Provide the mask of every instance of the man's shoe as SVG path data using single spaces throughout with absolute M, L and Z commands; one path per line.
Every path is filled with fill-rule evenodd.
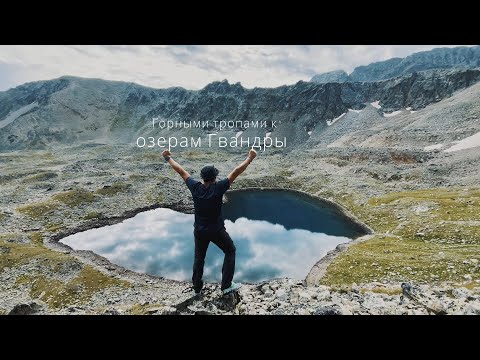
M 237 290 L 242 287 L 242 284 L 240 283 L 234 283 L 232 280 L 230 287 L 223 290 L 222 291 L 224 295 Z
M 195 290 L 193 290 L 193 297 L 197 297 L 197 298 L 201 296 L 202 292 L 202 290 L 198 291 L 198 292 Z

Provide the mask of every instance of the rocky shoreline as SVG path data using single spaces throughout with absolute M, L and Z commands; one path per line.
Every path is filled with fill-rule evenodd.
M 193 213 L 192 204 L 175 203 L 164 206 L 157 204 L 126 211 L 122 215 L 105 218 L 96 219 L 89 222 L 83 223 L 79 226 L 62 231 L 52 236 L 43 239 L 45 245 L 53 250 L 72 255 L 83 262 L 87 263 L 103 270 L 110 276 L 120 276 L 124 279 L 143 282 L 150 284 L 165 280 L 170 283 L 173 282 L 188 289 L 191 283 L 186 282 L 171 280 L 156 276 L 132 271 L 122 266 L 112 263 L 106 258 L 91 251 L 76 250 L 61 242 L 63 238 L 77 233 L 96 228 L 117 224 L 142 212 L 162 207 L 185 213 Z M 305 280 L 299 282 L 286 278 L 279 280 L 273 280 L 290 287 L 294 282 L 297 287 L 300 283 L 306 286 L 318 283 L 326 268 L 336 255 L 347 248 L 350 243 L 345 243 L 337 246 L 335 250 L 331 251 L 317 262 L 311 270 Z M 327 204 L 335 209 L 344 216 L 361 227 L 369 235 L 374 231 L 364 224 L 346 209 L 340 205 L 330 200 L 309 194 L 303 191 L 297 190 L 288 190 Z M 269 190 L 286 191 L 282 189 L 263 187 L 246 187 L 229 191 L 229 193 L 253 190 Z M 211 299 L 214 303 L 228 301 L 229 297 L 225 300 L 218 291 L 215 299 Z M 36 302 L 30 304 L 33 309 L 24 311 L 38 312 L 42 307 Z M 211 294 L 216 287 L 214 284 L 208 284 L 207 293 Z M 370 236 L 366 235 L 354 240 L 350 242 L 352 243 L 366 239 Z M 231 305 L 230 312 L 237 314 L 243 310 L 235 310 L 235 306 Z M 245 289 L 251 289 L 259 284 L 246 284 Z M 12 309 L 13 313 L 20 311 L 17 304 L 16 308 Z M 240 303 L 243 296 L 240 295 L 235 302 Z M 269 281 L 260 283 L 264 286 L 269 284 Z M 321 263 L 322 273 L 318 271 Z M 241 309 L 246 308 L 245 301 Z M 272 286 L 276 289 L 279 287 L 274 285 Z M 195 306 L 200 306 L 196 301 Z M 283 310 L 288 314 L 288 309 Z M 246 291 L 243 289 L 241 295 Z M 205 298 L 203 301 L 210 301 Z M 191 310 L 186 309 L 187 313 Z
M 126 211 L 122 215 L 105 218 L 96 219 L 89 222 L 83 223 L 79 226 L 65 230 L 43 239 L 44 243 L 50 248 L 64 253 L 71 254 L 84 261 L 88 261 L 96 266 L 103 267 L 111 271 L 115 270 L 114 274 L 139 278 L 145 277 L 145 280 L 151 280 L 152 276 L 147 274 L 137 273 L 121 266 L 110 262 L 109 260 L 91 251 L 76 250 L 61 242 L 62 238 L 81 232 L 105 226 L 114 225 L 145 211 L 152 210 L 162 207 L 185 213 L 193 213 L 192 204 L 175 203 L 163 206 L 157 204 Z M 347 243 L 340 244 L 333 250 L 329 252 L 314 265 L 303 282 L 306 284 L 317 284 L 325 272 L 330 263 L 340 252 L 345 250 L 351 244 L 370 238 L 373 230 L 363 223 L 346 209 L 339 204 L 327 199 L 309 194 L 303 191 L 291 189 L 287 191 L 298 193 L 325 204 L 337 210 L 341 215 L 357 225 L 365 231 L 366 235 L 362 236 Z M 246 187 L 229 191 L 228 193 L 245 191 L 254 190 L 260 191 L 265 190 L 286 191 L 282 189 L 265 187 Z

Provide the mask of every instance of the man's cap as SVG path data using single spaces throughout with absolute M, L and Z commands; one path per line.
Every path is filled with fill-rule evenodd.
M 201 170 L 201 174 L 200 172 L 201 177 L 204 181 L 208 181 L 212 180 L 216 178 L 219 172 L 219 170 L 212 165 L 205 165 Z

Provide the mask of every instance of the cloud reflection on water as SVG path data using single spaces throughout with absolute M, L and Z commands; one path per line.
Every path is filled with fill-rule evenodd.
M 112 262 L 133 270 L 179 280 L 190 280 L 192 271 L 194 247 L 193 234 L 193 215 L 180 213 L 169 209 L 160 208 L 138 214 L 133 218 L 125 220 L 121 223 L 75 234 L 63 239 L 62 242 L 75 249 L 90 250 L 107 258 Z M 225 225 L 237 248 L 236 269 L 235 277 L 236 281 L 253 282 L 284 276 L 303 280 L 314 263 L 339 244 L 350 240 L 345 237 L 334 236 L 297 229 L 286 230 L 282 225 L 256 220 L 251 220 L 241 217 L 234 222 L 226 220 Z M 207 254 L 204 275 L 205 281 L 220 281 L 223 253 L 211 242 Z

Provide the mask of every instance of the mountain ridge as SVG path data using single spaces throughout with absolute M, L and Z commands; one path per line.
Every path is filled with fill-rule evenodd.
M 187 90 L 179 87 L 156 89 L 130 83 L 71 77 L 62 77 L 57 79 L 26 84 L 0 93 L 0 150 L 13 150 L 27 148 L 41 148 L 53 143 L 68 143 L 98 139 L 114 142 L 127 143 L 133 141 L 135 136 L 154 134 L 150 126 L 152 117 L 175 121 L 267 121 L 266 131 L 272 131 L 272 122 L 282 123 L 282 132 L 291 133 L 293 138 L 305 139 L 303 132 L 328 126 L 327 121 L 336 118 L 349 109 L 362 109 L 366 103 L 378 101 L 384 112 L 390 112 L 409 107 L 415 110 L 450 96 L 456 91 L 467 87 L 480 80 L 480 70 L 449 70 L 433 70 L 410 74 L 392 79 L 375 82 L 354 82 L 318 84 L 300 81 L 293 85 L 286 85 L 275 88 L 262 88 L 246 89 L 238 83 L 230 84 L 226 81 L 210 83 L 201 90 Z M 205 136 L 205 130 L 212 130 L 212 125 L 207 129 L 199 129 L 199 136 Z M 237 131 L 246 130 L 238 127 Z
M 412 54 L 404 58 L 397 57 L 356 67 L 351 74 L 345 76 L 341 76 L 336 80 L 332 74 L 338 74 L 345 71 L 338 70 L 320 74 L 313 76 L 310 81 L 321 83 L 330 78 L 334 81 L 343 82 L 370 82 L 389 79 L 416 72 L 437 69 L 459 68 L 472 69 L 480 67 L 480 46 L 469 47 L 461 46 L 463 47 L 445 48 L 435 48 L 431 50 L 418 52 Z

